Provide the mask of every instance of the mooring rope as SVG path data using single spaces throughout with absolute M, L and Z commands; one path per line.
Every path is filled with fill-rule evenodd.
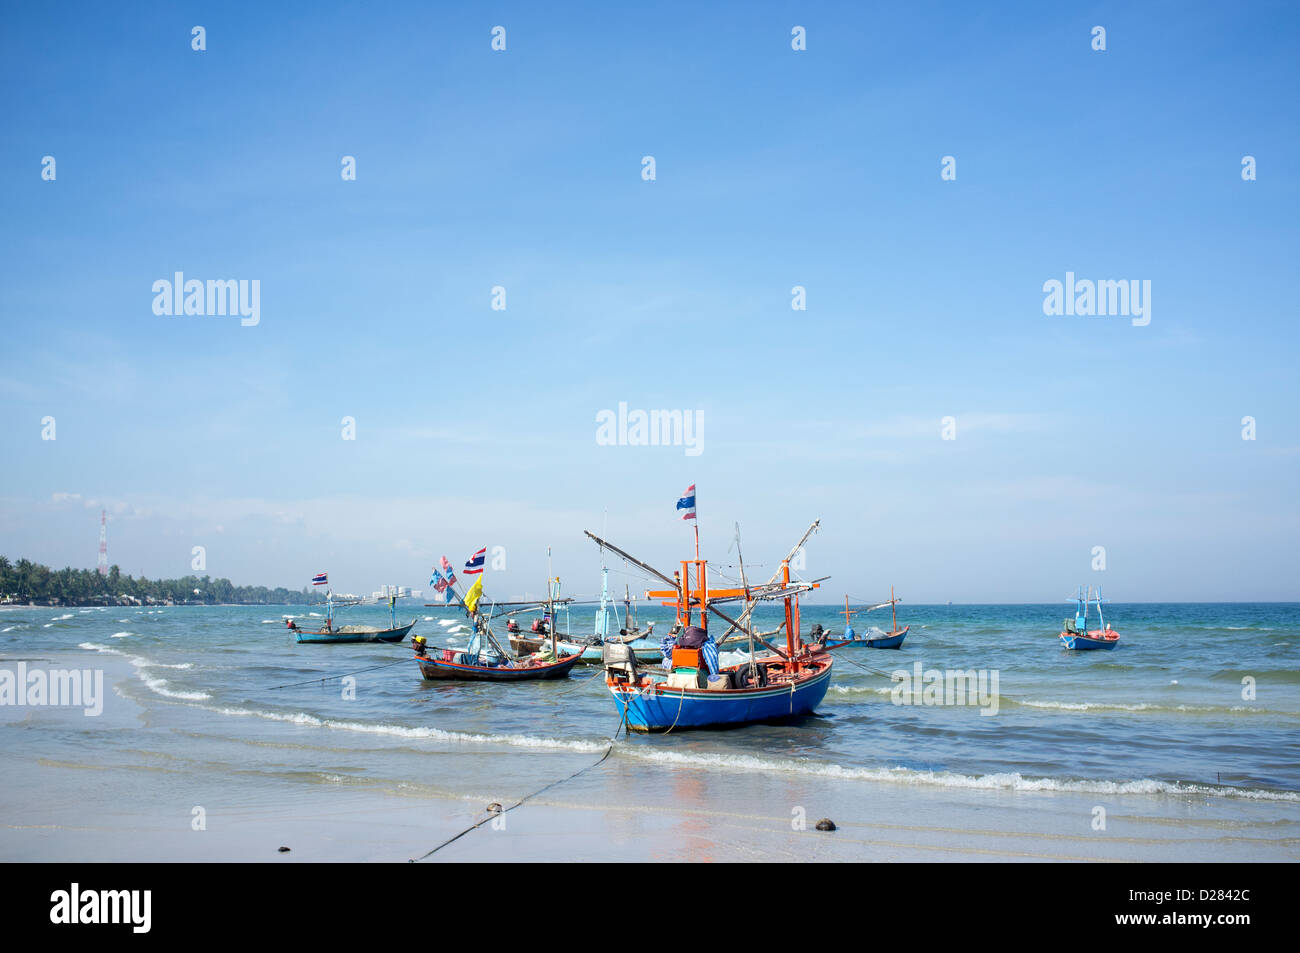
M 679 693 L 679 708 L 672 724 L 664 733 L 665 735 L 670 733 L 675 727 L 680 716 L 684 704 L 685 694 L 685 689 L 678 689 Z
M 604 674 L 604 668 L 598 667 L 596 671 L 589 677 L 581 680 L 573 687 L 562 692 L 557 693 L 556 697 L 563 698 L 584 687 L 598 676 Z
M 483 819 L 476 822 L 417 858 L 410 858 L 408 862 L 413 863 L 420 862 L 484 824 L 517 808 L 529 800 L 556 786 L 571 780 L 603 763 L 610 755 L 626 718 L 627 707 L 625 706 L 615 733 L 609 740 L 605 751 L 598 760 L 566 777 L 552 782 L 522 798 L 510 807 L 499 811 L 491 812 Z
M 332 680 L 344 678 L 397 665 L 411 661 L 414 656 L 408 656 L 385 664 L 348 673 L 328 676 L 275 686 L 265 689 L 268 691 L 311 684 L 321 683 Z

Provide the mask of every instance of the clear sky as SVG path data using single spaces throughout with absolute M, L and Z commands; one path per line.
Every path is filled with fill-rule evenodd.
M 770 568 L 815 517 L 824 523 L 808 549 L 806 576 L 832 575 L 822 598 L 878 598 L 892 583 L 907 601 L 1051 601 L 1098 582 L 1115 601 L 1300 599 L 1298 312 L 1300 9 L 1290 3 L 898 4 L 310 4 L 289 13 L 271 4 L 7 5 L 0 17 L 0 553 L 58 565 L 94 566 L 100 506 L 109 509 L 110 558 L 128 573 L 183 576 L 201 544 L 212 576 L 296 588 L 324 569 L 341 590 L 426 582 L 431 561 L 444 551 L 458 567 L 479 546 L 505 546 L 507 567 L 487 576 L 498 598 L 542 590 L 548 544 L 568 592 L 597 590 L 599 557 L 584 527 L 663 565 L 690 555 L 691 536 L 672 504 L 696 482 L 704 554 L 724 562 L 738 521 L 748 561 Z M 179 270 L 188 278 L 259 280 L 260 318 L 155 315 L 153 284 Z M 1151 281 L 1149 325 L 1121 316 L 1045 315 L 1043 284 L 1076 278 Z M 701 448 L 598 445 L 596 415 L 619 406 L 701 412 Z M 1092 571 L 1093 546 L 1105 546 L 1106 571 Z M 793 287 L 806 288 L 806 311 L 791 309 Z M 806 28 L 806 50 L 792 50 L 792 27 Z M 355 157 L 356 180 L 341 178 L 343 156 Z M 493 287 L 506 288 L 506 310 L 492 310 Z M 940 178 L 943 156 L 955 158 L 956 179 Z M 206 50 L 192 50 L 193 26 L 204 26 Z

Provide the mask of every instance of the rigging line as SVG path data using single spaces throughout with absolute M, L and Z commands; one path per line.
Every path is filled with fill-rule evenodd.
M 576 686 L 559 693 L 557 697 L 564 697 L 584 687 L 598 676 L 604 673 L 604 668 L 597 667 L 596 671 L 589 677 L 578 682 Z
M 614 735 L 610 739 L 603 755 L 595 762 L 566 777 L 552 782 L 522 798 L 510 807 L 497 812 L 492 812 L 486 817 L 460 832 L 417 858 L 410 858 L 408 862 L 413 863 L 422 861 L 472 831 L 520 806 L 529 800 L 602 764 L 611 754 L 619 732 L 622 728 L 627 709 L 620 719 L 620 723 Z
M 328 676 L 270 687 L 267 691 L 318 683 L 343 678 L 389 667 L 410 661 L 413 656 L 402 658 L 385 664 L 339 675 Z
M 852 665 L 866 672 L 888 678 L 892 681 L 893 679 L 892 675 L 887 673 L 882 672 L 861 664 L 852 659 L 846 654 L 842 654 L 836 657 L 842 659 Z

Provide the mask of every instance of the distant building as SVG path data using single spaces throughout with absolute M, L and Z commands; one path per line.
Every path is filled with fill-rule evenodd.
M 376 601 L 385 601 L 394 595 L 398 598 L 419 598 L 420 592 L 414 590 L 408 586 L 393 586 L 385 585 L 379 590 L 372 592 L 372 598 Z

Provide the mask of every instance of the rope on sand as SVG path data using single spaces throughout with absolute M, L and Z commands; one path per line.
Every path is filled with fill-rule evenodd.
M 603 763 L 611 754 L 619 733 L 623 728 L 626 715 L 626 707 L 614 736 L 610 737 L 606 750 L 597 761 L 564 778 L 552 782 L 522 798 L 510 807 L 503 810 L 489 812 L 488 816 L 476 822 L 417 858 L 409 858 L 410 863 L 420 862 L 484 824 L 519 807 L 527 801 L 554 787 L 571 780 Z

